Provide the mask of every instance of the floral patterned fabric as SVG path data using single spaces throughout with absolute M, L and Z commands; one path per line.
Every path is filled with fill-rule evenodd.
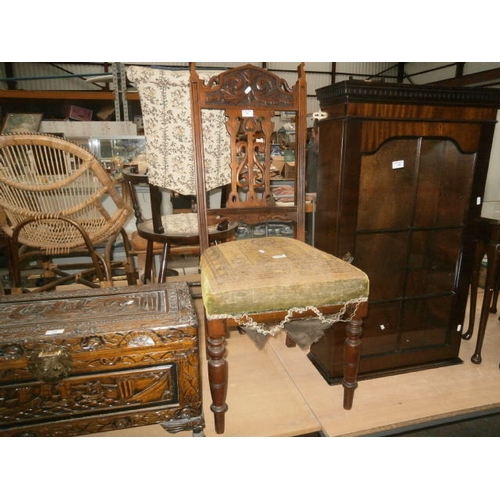
M 147 148 L 148 176 L 151 184 L 187 195 L 196 194 L 196 181 L 192 135 L 189 71 L 177 71 L 137 66 L 130 66 L 127 71 L 128 78 L 137 86 L 141 103 Z M 224 112 L 215 110 L 204 110 L 202 116 L 205 151 L 206 181 L 207 191 L 231 182 L 229 135 L 226 130 Z M 207 80 L 216 73 L 207 72 L 199 74 L 202 79 Z
M 196 213 L 189 213 L 167 214 L 162 216 L 162 224 L 166 235 L 171 236 L 199 236 L 199 231 L 198 218 Z M 151 218 L 142 224 L 142 228 L 153 232 L 153 222 Z M 217 225 L 213 225 L 208 228 L 210 234 L 217 232 Z

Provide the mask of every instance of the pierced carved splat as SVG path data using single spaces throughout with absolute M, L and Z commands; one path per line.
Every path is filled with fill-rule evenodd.
M 305 183 L 306 99 L 307 95 L 304 66 L 299 64 L 296 83 L 292 87 L 276 74 L 250 64 L 230 69 L 212 77 L 205 83 L 196 72 L 195 64 L 191 63 L 190 68 L 193 138 L 201 251 L 209 247 L 207 226 L 220 220 L 253 225 L 278 219 L 291 225 L 294 238 L 305 241 Z M 206 110 L 217 110 L 223 112 L 230 145 L 230 160 L 225 160 L 231 172 L 231 182 L 223 192 L 227 195 L 220 207 L 208 206 L 206 194 L 211 174 L 206 167 L 213 158 L 220 158 L 219 143 L 207 133 Z M 294 164 L 289 166 L 293 169 L 289 180 L 293 182 L 292 201 L 282 202 L 272 180 L 273 174 L 272 145 L 277 143 L 278 132 L 285 122 L 293 123 L 295 139 L 290 147 L 294 153 Z M 214 119 L 210 125 L 218 127 Z
M 240 116 L 240 111 L 227 111 L 228 119 L 226 126 L 234 146 L 231 157 L 232 180 L 230 192 L 227 201 L 227 207 L 264 206 L 275 206 L 270 183 L 271 158 L 270 151 L 274 126 L 272 120 L 272 113 L 267 110 L 249 111 L 249 116 Z

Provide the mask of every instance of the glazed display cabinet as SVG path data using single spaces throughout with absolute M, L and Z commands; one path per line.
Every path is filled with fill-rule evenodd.
M 367 273 L 370 279 L 369 313 L 364 324 L 360 379 L 460 363 L 459 351 L 464 322 L 474 252 L 476 221 L 480 216 L 500 93 L 493 90 L 371 83 L 351 80 L 316 90 L 321 109 L 328 116 L 320 122 L 320 154 L 316 222 L 316 247 L 348 260 Z M 340 382 L 342 375 L 343 334 L 333 328 L 324 338 L 310 348 L 309 358 L 330 384 Z

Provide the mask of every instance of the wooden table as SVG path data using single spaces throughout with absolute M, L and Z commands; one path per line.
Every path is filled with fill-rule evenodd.
M 477 301 L 477 294 L 479 283 L 479 279 L 483 258 L 486 254 L 487 262 L 484 295 L 481 310 L 477 333 L 476 348 L 470 360 L 474 363 L 479 365 L 482 361 L 481 353 L 489 314 L 498 312 L 496 306 L 499 292 L 500 250 L 500 221 L 492 219 L 482 218 L 478 221 L 477 230 L 477 238 L 473 272 L 471 277 L 469 323 L 467 331 L 462 335 L 462 339 L 469 340 L 472 338 L 475 320 L 475 316 Z

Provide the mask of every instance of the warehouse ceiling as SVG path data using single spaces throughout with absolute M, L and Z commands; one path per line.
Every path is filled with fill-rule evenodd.
M 441 85 L 463 86 L 484 87 L 496 87 L 500 86 L 500 68 L 460 76 L 439 82 L 435 82 Z
M 385 63 L 307 62 L 306 70 L 311 78 L 312 88 L 352 78 L 368 80 L 379 79 L 394 83 L 426 84 L 449 86 L 487 87 L 491 88 L 500 87 L 500 63 L 478 63 L 450 62 L 446 63 L 404 62 Z M 0 89 L 52 90 L 109 90 L 112 82 L 114 65 L 139 64 L 165 66 L 174 65 L 178 68 L 187 67 L 187 63 L 107 63 L 103 62 L 71 63 L 48 62 L 44 63 L 11 63 L 5 62 L 0 64 Z M 278 72 L 295 74 L 297 63 L 272 63 L 258 62 L 254 63 Z M 199 63 L 199 64 L 216 65 L 220 68 L 242 63 Z
M 425 68 L 418 72 L 412 73 L 410 67 L 415 65 L 415 63 L 398 63 L 398 80 L 407 83 L 414 83 L 415 78 L 428 72 L 429 84 L 443 86 L 460 86 L 490 88 L 496 88 L 500 87 L 500 63 L 467 63 L 461 62 L 451 63 L 447 63 L 440 65 L 433 65 L 428 69 Z M 455 76 L 442 79 L 436 76 L 445 69 L 452 70 Z M 488 66 L 488 69 L 481 70 L 481 66 Z M 472 71 L 468 66 L 466 70 L 466 65 L 470 66 L 474 65 Z

